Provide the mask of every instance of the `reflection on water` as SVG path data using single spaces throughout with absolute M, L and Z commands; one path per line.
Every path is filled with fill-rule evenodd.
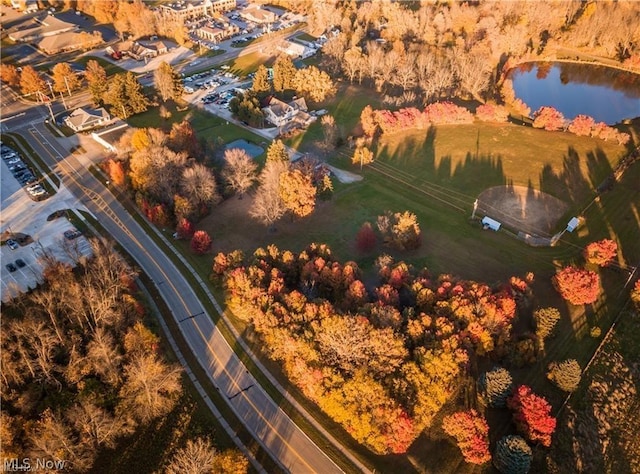
M 552 106 L 561 111 L 567 119 L 572 119 L 579 114 L 590 115 L 597 121 L 613 124 L 626 119 L 640 116 L 640 75 L 628 73 L 610 68 L 580 64 L 566 63 L 546 63 L 526 63 L 510 71 L 510 76 L 516 96 L 522 100 L 534 111 L 543 106 Z

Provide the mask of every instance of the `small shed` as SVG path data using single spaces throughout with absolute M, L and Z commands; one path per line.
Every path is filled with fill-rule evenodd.
M 482 220 L 483 228 L 486 229 L 490 229 L 494 231 L 498 231 L 501 227 L 501 223 L 487 216 L 485 216 Z
M 574 218 L 571 218 L 567 225 L 567 229 L 565 229 L 569 232 L 572 232 L 578 227 L 580 223 L 580 219 L 576 217 L 572 217 Z

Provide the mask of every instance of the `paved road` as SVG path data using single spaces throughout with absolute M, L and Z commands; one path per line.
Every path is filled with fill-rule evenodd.
M 50 167 L 58 169 L 65 184 L 95 216 L 101 224 L 136 260 L 138 264 L 156 284 L 179 324 L 187 342 L 200 362 L 231 407 L 263 446 L 286 471 L 298 473 L 329 473 L 341 471 L 288 417 L 273 401 L 245 368 L 207 314 L 190 285 L 173 263 L 111 194 L 86 169 L 74 156 L 70 156 L 42 124 L 35 124 L 29 128 L 28 140 L 34 149 Z

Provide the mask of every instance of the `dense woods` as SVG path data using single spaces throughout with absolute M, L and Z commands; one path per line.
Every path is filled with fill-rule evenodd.
M 489 357 L 495 360 L 510 360 L 517 349 L 512 338 L 512 323 L 519 303 L 530 297 L 530 291 L 523 280 L 517 279 L 518 285 L 505 284 L 496 288 L 477 282 L 461 280 L 449 275 L 434 276 L 386 256 L 378 259 L 378 282 L 368 289 L 355 262 L 338 262 L 326 245 L 313 244 L 298 255 L 272 246 L 257 250 L 246 263 L 237 252 L 229 255 L 218 254 L 214 260 L 213 276 L 226 287 L 228 306 L 235 314 L 250 323 L 263 342 L 265 351 L 272 359 L 280 361 L 285 372 L 298 387 L 356 439 L 378 453 L 403 453 L 422 430 L 431 426 L 438 411 L 459 392 L 479 357 Z
M 166 362 L 159 350 L 159 339 L 141 321 L 146 309 L 136 297 L 135 273 L 113 250 L 110 243 L 102 240 L 92 240 L 93 258 L 78 260 L 76 269 L 49 258 L 45 260 L 44 282 L 39 288 L 13 301 L 3 314 L 2 339 L 2 376 L 0 380 L 3 403 L 2 419 L 3 439 L 2 458 L 30 456 L 64 460 L 69 468 L 79 472 L 87 471 L 92 465 L 100 449 L 113 448 L 119 440 L 132 434 L 136 428 L 168 413 L 173 407 L 182 390 L 180 368 Z

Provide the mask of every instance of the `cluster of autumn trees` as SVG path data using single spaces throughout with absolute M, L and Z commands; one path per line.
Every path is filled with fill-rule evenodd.
M 3 315 L 3 329 L 1 335 L 2 370 L 0 380 L 3 401 L 2 420 L 2 459 L 27 457 L 66 460 L 70 469 L 84 473 L 90 469 L 100 449 L 112 448 L 123 438 L 131 435 L 136 429 L 170 412 L 182 390 L 180 368 L 165 361 L 159 351 L 158 338 L 140 322 L 145 310 L 136 297 L 135 273 L 113 250 L 110 244 L 101 240 L 91 240 L 93 256 L 90 260 L 79 258 L 76 270 L 46 254 L 43 258 L 43 284 L 37 289 L 12 301 Z
M 351 81 L 368 82 L 379 90 L 401 91 L 412 90 L 427 103 L 443 95 L 479 98 L 494 85 L 492 74 L 504 65 L 505 58 L 535 58 L 564 45 L 635 64 L 629 59 L 638 56 L 639 34 L 635 26 L 640 20 L 640 14 L 630 4 L 559 2 L 544 1 L 523 5 L 507 2 L 499 4 L 457 2 L 444 4 L 425 2 L 417 4 L 377 2 L 331 3 L 309 0 L 309 26 L 316 31 L 335 31 L 322 50 L 322 61 L 332 73 L 340 72 Z
M 274 245 L 256 251 L 247 262 L 239 251 L 215 256 L 213 264 L 213 278 L 225 285 L 228 306 L 237 316 L 249 322 L 262 340 L 266 355 L 281 363 L 286 374 L 304 393 L 359 441 L 378 453 L 403 453 L 423 429 L 432 425 L 434 417 L 447 401 L 456 395 L 475 357 L 491 355 L 497 359 L 509 356 L 519 348 L 511 336 L 511 325 L 517 309 L 517 302 L 530 292 L 526 283 L 518 279 L 525 286 L 508 284 L 494 289 L 485 284 L 457 279 L 449 275 L 432 276 L 425 270 L 417 271 L 402 262 L 396 263 L 388 255 L 377 259 L 378 281 L 375 287 L 367 289 L 355 262 L 338 262 L 326 245 L 313 244 L 299 254 L 279 250 Z
M 629 134 L 621 132 L 601 122 L 596 123 L 592 117 L 585 115 L 578 115 L 572 120 L 568 124 L 562 113 L 550 106 L 544 106 L 534 113 L 533 127 L 552 131 L 565 129 L 574 134 L 581 136 L 587 136 L 596 137 L 605 140 L 616 140 L 619 144 L 623 145 L 629 142 L 630 138 Z

